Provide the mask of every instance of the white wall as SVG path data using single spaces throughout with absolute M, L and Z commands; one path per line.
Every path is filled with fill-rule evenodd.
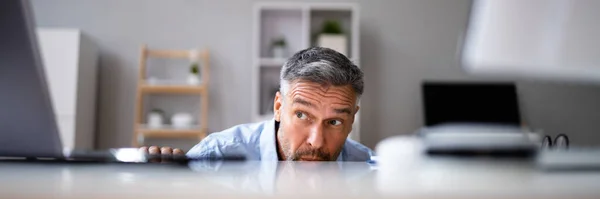
M 252 0 L 102 0 L 34 0 L 33 4 L 38 26 L 81 28 L 101 49 L 99 101 L 98 146 L 102 148 L 130 146 L 139 48 L 143 42 L 154 48 L 188 48 L 204 46 L 212 50 L 210 118 L 209 127 L 211 131 L 218 131 L 233 125 L 250 121 L 250 74 L 252 27 Z M 466 28 L 471 1 L 467 0 L 352 0 L 361 6 L 361 63 L 366 75 L 366 89 L 362 104 L 362 142 L 372 147 L 380 140 L 388 136 L 410 133 L 422 124 L 420 85 L 421 80 L 484 80 L 467 76 L 460 67 L 456 53 L 457 39 Z M 534 127 L 543 128 L 549 133 L 567 132 L 576 144 L 600 144 L 600 134 L 595 132 L 600 128 L 600 87 L 527 82 L 519 84 L 524 119 Z

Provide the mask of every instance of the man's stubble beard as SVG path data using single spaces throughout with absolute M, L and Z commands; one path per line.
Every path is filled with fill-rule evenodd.
M 279 128 L 277 131 L 277 136 L 281 149 L 281 150 L 283 153 L 284 157 L 281 158 L 289 161 L 291 156 L 292 156 L 290 148 L 289 143 L 285 138 L 284 140 L 284 133 L 281 127 L 282 126 L 282 122 L 280 122 Z
M 281 116 L 279 127 L 276 132 L 279 143 L 284 156 L 286 156 L 281 158 L 288 161 L 297 161 L 301 160 L 302 156 L 306 156 L 315 157 L 321 160 L 326 161 L 335 161 L 330 154 L 320 149 L 300 148 L 294 153 L 290 150 L 290 144 L 285 137 L 285 133 L 282 127 L 285 123 Z M 339 155 L 340 151 L 335 154 Z

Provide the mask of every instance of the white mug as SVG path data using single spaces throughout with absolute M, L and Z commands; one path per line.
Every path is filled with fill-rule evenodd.
M 163 118 L 161 114 L 159 113 L 153 112 L 148 114 L 148 127 L 153 128 L 161 128 L 163 124 Z
M 192 117 L 190 114 L 186 113 L 177 113 L 173 115 L 171 119 L 171 122 L 174 128 L 179 129 L 187 129 L 191 127 L 192 125 Z

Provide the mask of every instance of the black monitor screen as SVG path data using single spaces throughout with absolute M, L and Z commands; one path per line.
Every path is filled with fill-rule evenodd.
M 515 125 L 520 125 L 520 120 L 518 103 L 516 89 L 515 85 L 511 83 L 455 83 L 425 82 L 423 85 L 423 92 L 425 125 L 430 126 L 445 123 L 485 123 Z

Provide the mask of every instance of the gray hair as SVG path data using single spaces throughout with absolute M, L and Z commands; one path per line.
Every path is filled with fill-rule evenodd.
M 362 95 L 364 87 L 363 72 L 344 55 L 332 49 L 320 47 L 312 47 L 298 52 L 288 59 L 281 70 L 280 77 L 281 84 L 280 89 L 281 93 L 285 95 L 288 89 L 289 83 L 298 80 L 304 80 L 321 84 L 326 85 L 340 86 L 351 85 L 358 98 Z

